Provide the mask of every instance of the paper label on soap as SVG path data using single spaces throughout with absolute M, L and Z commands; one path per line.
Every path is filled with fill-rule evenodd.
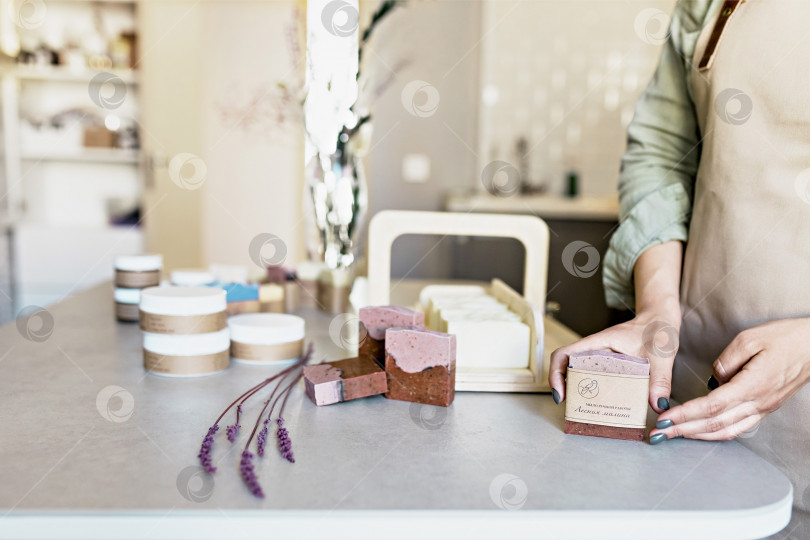
M 639 428 L 646 428 L 647 406 L 649 387 L 649 376 L 620 374 L 589 371 L 569 368 L 567 372 L 566 399 L 566 410 L 565 419 L 569 421 L 616 427 Z

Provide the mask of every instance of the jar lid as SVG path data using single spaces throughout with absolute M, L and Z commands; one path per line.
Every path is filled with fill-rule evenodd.
M 173 285 L 184 286 L 193 286 L 212 285 L 216 283 L 216 278 L 214 274 L 206 270 L 190 269 L 180 269 L 171 272 L 170 277 L 171 282 Z
M 228 326 L 231 332 L 231 340 L 237 342 L 246 344 L 269 345 L 298 341 L 304 338 L 305 332 L 305 322 L 303 318 L 294 315 L 273 313 L 254 313 L 237 315 L 228 318 Z
M 143 348 L 155 354 L 170 356 L 198 356 L 218 353 L 230 348 L 229 330 L 225 328 L 217 332 L 189 335 L 172 335 L 143 332 Z
M 163 256 L 159 254 L 143 254 L 141 255 L 128 255 L 115 257 L 114 262 L 114 268 L 123 271 L 136 271 L 134 272 L 162 270 Z
M 141 289 L 119 288 L 115 288 L 114 293 L 114 298 L 115 302 L 127 304 L 139 304 L 140 298 Z
M 164 315 L 202 315 L 220 312 L 226 310 L 226 292 L 220 288 L 208 287 L 179 287 L 170 286 L 168 287 L 152 287 L 141 290 L 140 309 L 145 312 Z

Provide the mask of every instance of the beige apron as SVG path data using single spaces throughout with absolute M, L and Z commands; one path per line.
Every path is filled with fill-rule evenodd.
M 692 84 L 702 140 L 702 154 L 695 188 L 693 213 L 685 256 L 681 293 L 683 320 L 680 349 L 673 377 L 673 395 L 679 402 L 707 393 L 706 384 L 716 357 L 741 330 L 772 320 L 810 315 L 810 147 L 810 0 L 749 0 L 738 7 L 724 32 L 710 69 L 700 73 L 694 70 Z M 783 470 L 793 481 L 795 494 L 794 519 L 781 535 L 792 538 L 810 538 L 810 384 L 797 393 L 779 410 L 764 419 L 754 434 L 738 440 Z M 704 28 L 696 47 L 694 66 L 700 61 L 717 17 Z M 796 348 L 807 348 L 810 343 L 795 343 Z

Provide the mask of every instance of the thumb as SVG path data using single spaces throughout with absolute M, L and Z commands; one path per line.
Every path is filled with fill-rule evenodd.
M 650 373 L 649 402 L 653 409 L 660 414 L 670 408 L 669 400 L 671 392 L 671 385 L 673 361 L 671 360 L 659 359 L 661 360 L 651 360 Z
M 650 363 L 650 376 L 649 401 L 652 408 L 659 414 L 670 408 L 671 383 L 674 358 L 679 347 L 679 329 L 673 325 L 662 321 L 654 321 L 645 327 L 642 337 L 643 346 Z

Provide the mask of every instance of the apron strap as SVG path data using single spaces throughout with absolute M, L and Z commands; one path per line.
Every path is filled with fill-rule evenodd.
M 719 17 L 716 22 L 703 55 L 698 66 L 698 71 L 707 71 L 712 65 L 716 50 L 718 46 L 723 33 L 729 21 L 739 5 L 746 0 L 725 0 L 720 13 Z

